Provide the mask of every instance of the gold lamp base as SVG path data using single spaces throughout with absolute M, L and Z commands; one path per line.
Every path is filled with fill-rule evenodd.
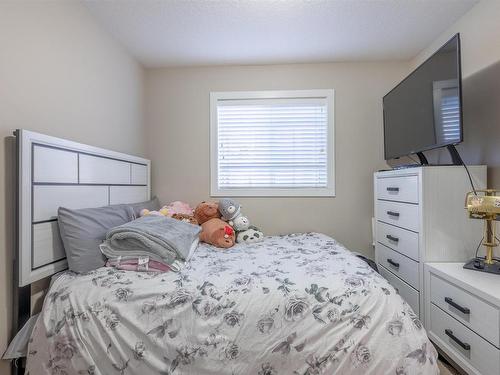
M 482 244 L 486 249 L 486 255 L 484 259 L 478 257 L 470 261 L 464 265 L 464 268 L 478 271 L 496 274 L 500 274 L 500 262 L 496 261 L 493 257 L 493 249 L 499 245 L 496 234 L 496 226 L 494 221 L 496 216 L 492 214 L 488 213 L 483 218 L 485 222 L 484 231 L 484 235 L 483 239 Z
M 497 238 L 495 221 L 500 219 L 500 190 L 486 189 L 488 190 L 469 192 L 466 197 L 466 208 L 471 219 L 480 219 L 484 220 L 484 231 L 483 238 L 481 242 L 486 249 L 485 259 L 477 257 L 466 263 L 463 268 L 496 274 L 500 274 L 500 262 L 494 259 L 493 254 L 493 249 L 499 246 L 499 242 Z

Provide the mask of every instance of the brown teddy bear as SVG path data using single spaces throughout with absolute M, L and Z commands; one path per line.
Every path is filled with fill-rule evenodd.
M 202 230 L 200 234 L 200 241 L 205 242 L 217 247 L 224 248 L 228 248 L 232 247 L 235 243 L 235 233 L 232 227 L 231 227 L 225 222 L 219 218 L 212 218 L 202 224 Z
M 207 221 L 214 218 L 220 218 L 221 215 L 218 209 L 218 202 L 212 202 L 202 201 L 196 208 L 194 212 L 194 217 L 197 221 L 200 226 Z

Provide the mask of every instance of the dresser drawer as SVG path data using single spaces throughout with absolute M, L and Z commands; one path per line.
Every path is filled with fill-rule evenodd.
M 376 203 L 377 207 L 377 220 L 417 232 L 419 231 L 419 206 L 414 204 L 378 200 Z
M 467 292 L 455 285 L 431 273 L 430 278 L 430 288 L 431 302 L 438 306 L 447 313 L 472 330 L 496 346 L 500 348 L 500 310 L 479 298 Z
M 378 264 L 378 268 L 380 273 L 396 290 L 399 294 L 409 305 L 415 313 L 415 314 L 419 316 L 419 292 L 403 281 L 386 269 L 382 265 Z
M 402 202 L 419 203 L 418 178 L 417 176 L 405 176 L 403 177 L 397 177 L 377 178 L 376 182 L 377 186 L 377 199 L 389 200 Z
M 401 253 L 415 260 L 419 260 L 419 235 L 417 233 L 391 225 L 379 221 L 377 222 L 376 237 L 376 241 Z
M 411 285 L 414 289 L 420 290 L 419 283 L 419 263 L 377 242 L 376 247 L 376 261 L 404 281 Z
M 500 350 L 496 348 L 478 335 L 466 327 L 433 304 L 431 304 L 430 321 L 430 332 L 431 340 L 435 335 L 441 342 L 441 346 L 445 346 L 446 349 L 473 367 L 480 373 L 486 375 L 500 374 Z

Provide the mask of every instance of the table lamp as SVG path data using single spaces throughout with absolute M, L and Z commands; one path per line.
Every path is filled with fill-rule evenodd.
M 499 245 L 499 241 L 496 232 L 496 221 L 500 219 L 500 190 L 487 189 L 485 190 L 477 190 L 467 193 L 465 202 L 466 208 L 469 214 L 469 218 L 474 219 L 479 219 L 484 220 L 484 232 L 483 237 L 477 249 L 475 258 L 465 264 L 463 268 L 479 271 L 491 273 L 500 275 L 500 260 L 494 257 L 493 253 L 493 249 Z M 486 254 L 484 258 L 477 255 L 480 245 L 486 247 Z

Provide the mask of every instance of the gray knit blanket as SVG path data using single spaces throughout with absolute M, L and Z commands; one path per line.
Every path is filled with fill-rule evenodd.
M 198 238 L 201 228 L 195 225 L 167 217 L 157 216 L 145 216 L 135 220 L 111 229 L 107 232 L 105 241 L 101 246 L 101 250 L 105 256 L 109 258 L 128 257 L 142 257 L 146 256 L 152 259 L 178 268 L 178 265 L 188 260 L 190 256 L 198 244 Z

